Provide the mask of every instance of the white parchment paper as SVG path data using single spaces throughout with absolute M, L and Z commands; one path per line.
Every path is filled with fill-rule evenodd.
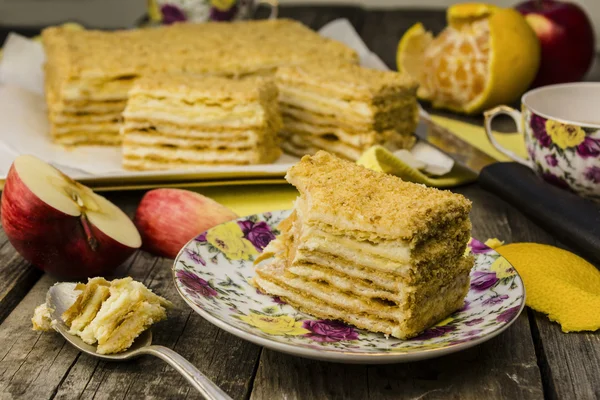
M 124 177 L 147 176 L 153 173 L 125 171 L 121 166 L 121 155 L 119 147 L 85 146 L 70 149 L 51 143 L 48 133 L 49 129 L 43 92 L 43 73 L 44 53 L 40 43 L 11 32 L 5 43 L 2 60 L 0 64 L 0 179 L 5 178 L 11 164 L 15 157 L 21 154 L 32 154 L 51 163 L 76 179 L 111 177 Z M 370 68 L 387 69 L 386 65 L 373 53 L 368 49 L 348 20 L 342 19 L 330 22 L 319 31 L 323 36 L 340 41 L 352 48 L 360 55 L 361 64 Z M 235 172 L 236 168 L 245 173 L 249 171 L 272 173 L 284 171 L 298 159 L 284 154 L 275 164 L 247 167 L 208 167 L 189 172 L 196 174 L 201 171 L 208 173 L 224 170 Z M 445 173 L 449 162 L 447 157 L 442 161 L 439 154 L 425 150 L 421 147 L 413 156 L 439 173 Z

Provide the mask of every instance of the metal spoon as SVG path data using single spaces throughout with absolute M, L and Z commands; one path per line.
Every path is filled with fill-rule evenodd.
M 96 353 L 96 347 L 86 343 L 77 336 L 68 333 L 68 329 L 60 316 L 72 305 L 78 295 L 75 289 L 75 283 L 59 283 L 50 288 L 47 294 L 46 303 L 50 309 L 52 319 L 56 321 L 53 326 L 66 340 L 81 351 L 93 356 L 110 361 L 123 361 L 147 354 L 153 355 L 165 361 L 177 371 L 208 400 L 232 400 L 228 395 L 211 381 L 193 365 L 179 354 L 167 347 L 155 345 L 151 345 L 152 337 L 151 331 L 147 330 L 138 337 L 130 348 L 122 353 L 106 355 Z

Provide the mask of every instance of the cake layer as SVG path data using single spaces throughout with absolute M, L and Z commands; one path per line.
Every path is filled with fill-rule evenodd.
M 68 134 L 64 134 L 51 138 L 54 143 L 66 146 L 83 145 L 119 146 L 122 142 L 122 138 L 117 131 L 111 132 L 96 132 L 78 131 L 74 130 Z
M 262 145 L 262 137 L 259 142 L 253 137 L 238 136 L 237 138 L 223 138 L 219 135 L 215 135 L 211 138 L 189 138 L 156 134 L 152 134 L 142 131 L 126 131 L 123 136 L 123 142 L 125 146 L 165 146 L 188 149 L 204 149 L 208 148 L 217 149 L 247 149 Z
M 361 240 L 400 239 L 418 242 L 437 233 L 439 229 L 451 225 L 454 221 L 466 221 L 472 205 L 467 199 L 460 195 L 403 181 L 398 177 L 370 170 L 361 166 L 339 159 L 322 151 L 311 157 L 303 157 L 301 161 L 287 171 L 286 179 L 298 189 L 308 205 L 307 210 L 303 214 L 303 222 L 307 224 L 325 224 Z
M 292 134 L 300 134 L 306 136 L 312 136 L 329 138 L 332 137 L 346 144 L 359 148 L 367 148 L 371 146 L 385 141 L 387 136 L 393 134 L 393 131 L 379 132 L 373 130 L 369 131 L 355 131 L 336 126 L 318 125 L 291 117 L 284 115 L 283 121 L 286 131 Z
M 287 64 L 296 64 L 313 60 L 357 62 L 357 54 L 342 44 L 322 37 L 299 23 L 288 20 L 270 20 L 226 23 L 187 24 L 183 23 L 151 29 L 125 30 L 110 32 L 92 30 L 73 32 L 57 27 L 45 29 L 42 36 L 47 57 L 46 76 L 51 86 L 60 99 L 71 98 L 95 97 L 110 85 L 110 94 L 127 93 L 127 88 L 137 76 L 158 72 L 182 72 L 199 74 L 217 72 L 222 74 L 241 75 L 268 70 Z
M 462 257 L 450 265 L 442 266 L 448 273 L 439 277 L 425 280 L 413 281 L 404 280 L 394 275 L 392 280 L 379 285 L 382 275 L 379 271 L 349 263 L 340 258 L 334 259 L 330 257 L 319 257 L 317 252 L 314 263 L 295 261 L 290 265 L 286 265 L 285 270 L 304 279 L 324 282 L 339 291 L 349 293 L 359 297 L 368 298 L 377 298 L 391 301 L 399 305 L 407 304 L 411 306 L 416 303 L 421 303 L 437 293 L 444 287 L 459 279 L 463 280 L 468 276 L 473 264 L 473 257 Z M 357 274 L 363 276 L 358 279 Z M 336 261 L 342 262 L 336 265 Z
M 110 336 L 98 340 L 97 353 L 102 354 L 109 354 L 116 353 L 131 346 L 136 338 L 144 331 L 155 322 L 166 318 L 166 312 L 164 308 L 158 304 L 142 302 L 136 305 L 130 312 L 110 334 Z
M 304 297 L 310 298 L 327 303 L 334 307 L 344 310 L 349 313 L 375 315 L 382 319 L 385 319 L 399 323 L 403 322 L 406 318 L 407 308 L 403 306 L 398 306 L 392 303 L 381 300 L 356 296 L 347 292 L 338 291 L 328 284 L 317 281 L 308 280 L 285 271 L 284 268 L 279 261 L 275 259 L 272 264 L 267 264 L 256 269 L 256 276 L 265 279 L 271 280 L 290 289 L 299 293 Z
M 259 268 L 254 279 L 255 284 L 262 290 L 272 295 L 278 296 L 293 306 L 318 318 L 333 319 L 338 319 L 356 326 L 360 328 L 391 335 L 403 339 L 413 337 L 426 328 L 439 321 L 463 306 L 464 298 L 469 286 L 468 275 L 459 277 L 452 283 L 440 289 L 438 293 L 427 299 L 426 307 L 422 307 L 424 303 L 416 304 L 411 308 L 402 310 L 395 306 L 385 306 L 386 302 L 373 302 L 369 304 L 357 297 L 333 290 L 328 286 L 323 284 L 313 284 L 299 277 L 290 277 L 291 274 L 285 272 L 280 262 L 275 261 L 271 264 Z M 381 311 L 381 307 L 387 307 L 388 311 Z
M 344 231 L 332 225 L 320 222 L 305 222 L 310 212 L 310 206 L 302 195 L 295 202 L 295 213 L 291 232 L 298 243 L 298 250 L 317 251 L 343 257 L 361 264 L 381 264 L 381 269 L 389 268 L 393 270 L 402 265 L 411 265 L 415 266 L 433 263 L 440 264 L 444 258 L 457 259 L 464 254 L 466 244 L 470 238 L 471 224 L 469 220 L 457 220 L 449 222 L 435 231 L 426 236 L 420 236 L 418 240 L 377 238 L 373 240 L 369 240 L 351 231 Z
M 314 92 L 302 90 L 279 81 L 279 93 L 280 102 L 298 108 L 319 113 L 326 111 L 328 115 L 342 115 L 350 120 L 367 121 L 372 121 L 374 113 L 368 102 L 364 101 L 349 100 L 345 100 L 320 95 Z
M 371 315 L 350 313 L 345 310 L 336 307 L 330 304 L 311 298 L 305 297 L 301 294 L 290 288 L 280 281 L 270 280 L 260 276 L 255 276 L 254 281 L 260 290 L 271 295 L 278 297 L 294 307 L 296 309 L 318 318 L 336 320 L 340 320 L 362 329 L 394 336 L 401 338 L 408 338 L 407 334 L 403 332 L 396 322 L 380 318 Z
M 416 98 L 400 98 L 395 102 L 384 107 L 376 107 L 370 102 L 339 99 L 329 97 L 318 94 L 314 92 L 302 90 L 296 87 L 291 87 L 280 83 L 279 89 L 280 93 L 279 97 L 280 103 L 286 106 L 297 108 L 311 112 L 341 118 L 348 122 L 376 124 L 381 125 L 383 121 L 392 119 L 391 115 L 395 115 L 395 119 L 405 113 L 405 110 L 413 111 L 416 106 Z
M 179 129 L 220 131 L 236 129 L 245 130 L 279 130 L 282 125 L 277 102 L 277 89 L 272 80 L 259 78 L 239 80 L 235 80 L 212 76 L 198 76 L 179 74 L 159 74 L 141 78 L 130 92 L 130 96 L 124 114 L 126 126 L 132 123 L 144 123 L 149 125 L 174 126 Z
M 335 269 L 316 264 L 298 262 L 286 267 L 286 271 L 307 280 L 324 282 L 328 284 L 337 291 L 351 293 L 356 296 L 368 298 L 378 298 L 391 301 L 397 304 L 402 304 L 406 302 L 406 284 L 400 283 L 394 286 L 394 290 L 389 290 L 376 284 L 367 278 L 355 278 L 349 275 L 339 272 Z
M 291 118 L 318 126 L 333 127 L 339 127 L 354 132 L 362 132 L 394 130 L 400 133 L 413 133 L 418 123 L 418 110 L 416 102 L 409 107 L 403 107 L 386 114 L 377 114 L 374 120 L 351 118 L 344 114 L 332 114 L 326 109 L 319 108 L 317 111 L 291 105 L 284 102 L 280 102 L 280 108 L 284 117 Z
M 276 78 L 280 84 L 293 86 L 312 92 L 321 94 L 326 97 L 350 100 L 360 100 L 368 102 L 374 106 L 385 104 L 387 99 L 394 101 L 402 97 L 415 98 L 418 85 L 416 81 L 406 74 L 401 74 L 397 72 L 377 70 L 361 67 L 347 63 L 313 63 L 309 62 L 301 65 L 280 67 L 277 72 Z
M 75 133 L 87 133 L 91 137 L 98 133 L 111 134 L 113 133 L 118 135 L 121 127 L 120 122 L 109 122 L 86 123 L 60 124 L 54 124 L 51 128 L 51 134 L 53 137 L 57 137 L 65 135 L 71 135 Z
M 300 158 L 306 155 L 313 155 L 321 149 L 306 143 L 303 143 L 300 145 L 287 140 L 283 140 L 280 144 L 281 149 L 286 153 Z M 333 152 L 331 153 L 343 158 L 345 155 L 337 154 Z
M 359 160 L 362 150 L 339 141 L 340 140 L 331 140 L 316 136 L 306 136 L 299 134 L 295 134 L 285 130 L 280 133 L 283 140 L 299 151 L 301 156 L 309 153 L 302 152 L 302 149 L 315 149 L 309 154 L 313 154 L 320 150 L 326 150 L 343 158 L 349 160 Z
M 395 133 L 385 139 L 377 140 L 371 144 L 365 144 L 357 146 L 353 143 L 349 143 L 345 140 L 338 138 L 335 134 L 317 135 L 310 132 L 296 130 L 287 126 L 279 133 L 284 142 L 288 142 L 288 146 L 283 148 L 288 152 L 302 156 L 308 154 L 314 154 L 319 150 L 324 150 L 332 153 L 342 158 L 355 161 L 359 159 L 363 152 L 373 145 L 378 144 L 392 151 L 400 149 L 411 149 L 417 139 L 412 135 L 402 135 Z
M 204 149 L 200 150 L 163 147 L 159 146 L 150 147 L 135 145 L 127 145 L 123 147 L 123 153 L 124 157 L 139 158 L 145 158 L 156 161 L 198 163 L 216 163 L 221 162 L 225 164 L 231 163 L 242 164 L 254 164 L 269 163 L 275 161 L 280 155 L 280 151 L 278 147 L 265 146 L 261 148 L 245 149 Z
M 324 268 L 328 268 L 340 274 L 357 279 L 373 282 L 374 285 L 388 291 L 400 291 L 405 282 L 410 277 L 409 268 L 402 269 L 400 268 L 392 273 L 386 272 L 369 266 L 359 265 L 343 258 L 315 251 L 315 252 L 300 251 L 296 253 L 295 264 L 302 265 L 311 264 L 318 265 Z M 295 265 L 289 265 L 290 271 L 294 272 Z
M 388 271 L 394 271 L 405 266 L 425 267 L 430 264 L 438 264 L 447 258 L 456 259 L 464 254 L 470 226 L 469 221 L 464 221 L 456 226 L 448 227 L 448 238 L 443 231 L 437 236 L 423 242 L 419 244 L 417 252 L 411 242 L 399 240 L 394 248 L 393 241 L 381 241 L 377 243 L 366 241 L 357 241 L 350 235 L 335 235 L 317 228 L 304 227 L 299 242 L 298 250 L 317 251 L 345 258 L 361 265 L 378 265 L 377 269 Z
M 106 114 L 115 113 L 121 114 L 126 106 L 126 100 L 97 102 L 95 101 L 86 101 L 75 101 L 61 102 L 47 101 L 48 108 L 52 113 L 93 114 Z
M 226 109 L 231 109 L 239 105 L 258 104 L 264 106 L 276 102 L 278 95 L 278 89 L 273 79 L 263 78 L 230 79 L 213 75 L 192 75 L 184 73 L 160 73 L 147 75 L 137 80 L 134 86 L 129 93 L 129 98 L 150 101 L 157 100 L 170 106 L 177 106 L 182 104 L 193 105 L 217 105 Z
M 122 117 L 120 112 L 114 113 L 67 113 L 63 112 L 59 113 L 51 112 L 48 116 L 50 121 L 56 126 L 76 124 L 91 124 L 109 122 L 114 122 L 118 123 L 121 121 Z
M 149 171 L 172 170 L 185 170 L 196 169 L 206 167 L 233 166 L 238 166 L 249 165 L 246 161 L 238 162 L 198 162 L 196 163 L 184 161 L 173 161 L 154 159 L 127 157 L 123 157 L 122 164 L 125 169 L 135 171 Z
M 192 127 L 198 129 L 207 128 L 205 129 L 220 130 L 231 128 L 241 129 L 261 128 L 267 126 L 269 117 L 259 105 L 240 105 L 231 110 L 224 109 L 219 106 L 199 106 L 177 107 L 159 106 L 161 107 L 146 107 L 136 103 L 136 99 L 132 99 L 123 113 L 124 119 L 140 120 L 171 123 L 183 127 Z
M 260 142 L 263 137 L 267 136 L 271 137 L 276 133 L 269 128 L 260 130 L 261 129 L 242 130 L 234 129 L 227 131 L 220 131 L 200 130 L 188 128 L 170 124 L 144 122 L 127 120 L 122 124 L 121 133 L 125 135 L 134 134 L 140 134 L 151 136 L 158 136 L 168 138 L 200 140 L 220 140 L 232 142 L 246 142 L 255 144 Z

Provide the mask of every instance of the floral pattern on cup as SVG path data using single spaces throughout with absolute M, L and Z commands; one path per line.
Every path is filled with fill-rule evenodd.
M 183 22 L 230 21 L 247 17 L 252 4 L 252 0 L 151 0 L 149 3 L 149 13 L 151 20 L 165 24 L 172 24 L 178 22 Z
M 544 180 L 558 187 L 572 191 L 594 200 L 600 201 L 600 129 L 567 124 L 540 116 L 523 106 L 523 111 L 525 126 L 525 134 L 529 156 L 535 170 Z
M 402 340 L 362 330 L 341 322 L 315 318 L 297 310 L 280 299 L 261 293 L 251 284 L 254 273 L 253 261 L 271 239 L 279 234 L 276 228 L 280 221 L 289 215 L 289 211 L 280 211 L 242 218 L 218 226 L 190 241 L 176 259 L 173 269 L 176 286 L 182 296 L 196 311 L 237 329 L 248 335 L 316 351 L 323 350 L 355 354 L 398 354 L 445 348 L 474 341 L 491 334 L 512 321 L 523 307 L 524 293 L 522 281 L 512 266 L 495 251 L 477 240 L 471 240 L 469 247 L 475 255 L 475 265 L 471 274 L 471 288 L 465 300 L 464 307 L 445 320 L 409 340 Z

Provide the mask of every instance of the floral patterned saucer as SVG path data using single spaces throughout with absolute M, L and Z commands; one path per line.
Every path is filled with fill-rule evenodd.
M 353 363 L 387 363 L 411 361 L 445 355 L 477 345 L 501 333 L 518 317 L 525 304 L 524 287 L 521 278 L 508 262 L 492 249 L 472 238 L 470 246 L 477 259 L 471 274 L 471 286 L 463 308 L 412 340 L 402 340 L 364 331 L 337 321 L 320 320 L 300 312 L 277 298 L 259 293 L 248 281 L 254 276 L 253 260 L 278 233 L 277 224 L 289 215 L 289 211 L 277 211 L 242 218 L 217 226 L 193 239 L 181 250 L 173 265 L 173 275 L 176 287 L 183 298 L 196 312 L 213 324 L 241 338 L 277 351 L 304 357 L 330 361 Z

